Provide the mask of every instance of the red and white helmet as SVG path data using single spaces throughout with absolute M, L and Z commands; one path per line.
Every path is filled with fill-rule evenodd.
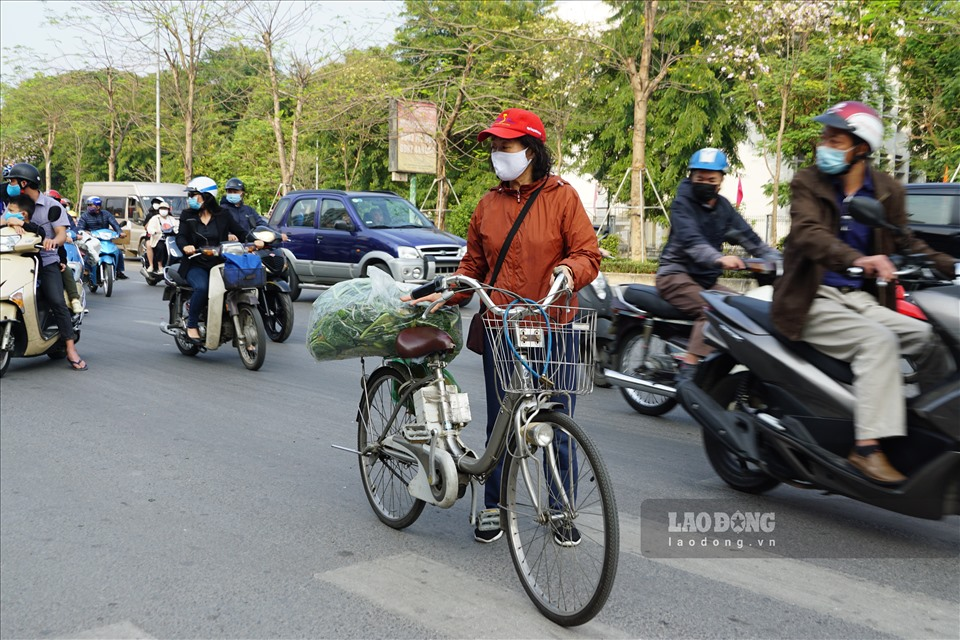
M 821 115 L 815 117 L 814 120 L 827 126 L 849 132 L 861 139 L 869 145 L 871 152 L 876 150 L 881 146 L 883 139 L 883 125 L 879 114 L 871 107 L 861 102 L 849 101 L 839 103 L 831 107 Z

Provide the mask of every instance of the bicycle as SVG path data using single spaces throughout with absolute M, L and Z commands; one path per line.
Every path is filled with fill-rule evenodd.
M 547 297 L 537 304 L 498 288 L 515 299 L 508 305 L 496 306 L 482 284 L 471 278 L 456 275 L 440 277 L 412 292 L 414 300 L 440 290 L 444 297 L 425 310 L 424 317 L 453 295 L 455 286 L 477 291 L 488 310 L 483 322 L 495 355 L 496 370 L 506 394 L 486 449 L 478 455 L 461 442 L 460 432 L 471 419 L 467 393 L 461 392 L 445 368 L 454 343 L 448 334 L 431 326 L 403 329 L 396 340 L 398 359 L 387 359 L 367 377 L 363 361 L 362 395 L 357 417 L 359 466 L 367 499 L 379 519 L 391 528 L 402 529 L 415 523 L 427 503 L 448 509 L 471 488 L 470 524 L 487 529 L 502 525 L 516 571 L 527 594 L 545 617 L 563 626 L 583 625 L 602 609 L 613 587 L 619 555 L 618 517 L 611 481 L 595 444 L 572 418 L 557 411 L 556 394 L 583 394 L 592 391 L 592 361 L 576 362 L 577 342 L 594 340 L 596 311 L 550 305 L 563 291 L 564 275 L 556 278 Z M 499 510 L 477 511 L 480 482 L 488 477 L 506 451 L 501 481 Z

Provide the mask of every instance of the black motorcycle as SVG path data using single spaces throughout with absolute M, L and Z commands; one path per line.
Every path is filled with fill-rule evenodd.
M 280 234 L 266 226 L 258 226 L 250 233 L 253 237 L 264 242 L 265 247 L 257 252 L 266 271 L 266 285 L 259 290 L 258 307 L 262 316 L 267 335 L 273 342 L 284 342 L 291 334 L 294 323 L 294 311 L 288 279 L 289 267 L 279 247 L 281 238 Z
M 660 416 L 676 406 L 676 383 L 679 372 L 679 362 L 686 353 L 695 318 L 677 309 L 661 298 L 654 285 L 631 284 L 618 290 L 612 305 L 614 343 L 610 350 L 616 355 L 611 365 L 615 364 L 616 370 L 609 368 L 604 373 L 611 385 L 619 387 L 624 398 L 635 411 L 645 415 Z M 754 291 L 748 295 L 764 297 L 777 274 L 780 265 L 770 260 L 749 258 L 744 260 L 747 270 L 764 289 Z M 737 231 L 730 231 L 725 239 L 728 244 L 739 244 L 744 239 Z
M 701 426 L 706 455 L 715 471 L 730 487 L 758 495 L 782 483 L 842 495 L 903 514 L 932 519 L 960 512 L 960 374 L 955 372 L 937 386 L 907 401 L 907 436 L 890 440 L 883 450 L 894 466 L 909 477 L 898 485 L 882 485 L 869 480 L 845 460 L 855 440 L 853 375 L 849 364 L 824 355 L 806 343 L 790 341 L 777 332 L 770 317 L 768 302 L 716 292 L 705 292 L 709 323 L 705 338 L 719 348 L 699 366 L 693 381 L 681 383 L 676 397 Z M 960 362 L 960 284 L 917 290 L 912 301 L 921 308 L 955 362 Z M 851 216 L 863 222 L 885 227 L 882 205 L 871 199 L 854 197 L 850 205 Z M 906 256 L 897 270 L 898 278 L 923 272 L 926 265 L 917 262 L 917 256 Z
M 608 368 L 614 365 L 615 359 L 615 335 L 613 327 L 613 314 L 611 306 L 614 299 L 614 294 L 603 273 L 599 272 L 596 278 L 588 285 L 582 288 L 577 294 L 580 307 L 597 311 L 596 332 L 596 340 L 594 345 L 584 345 L 585 348 L 591 348 L 595 349 L 592 360 L 594 364 L 593 378 L 595 386 L 606 388 L 611 386 L 604 372 Z

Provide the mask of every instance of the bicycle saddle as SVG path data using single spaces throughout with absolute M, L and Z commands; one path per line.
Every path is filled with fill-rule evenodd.
M 398 356 L 405 358 L 415 358 L 443 351 L 451 351 L 456 347 L 453 339 L 443 330 L 428 326 L 406 328 L 398 334 L 395 345 Z

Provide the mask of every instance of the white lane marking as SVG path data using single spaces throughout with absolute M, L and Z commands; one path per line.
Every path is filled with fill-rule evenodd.
M 434 630 L 438 637 L 459 638 L 629 638 L 622 630 L 592 621 L 580 627 L 562 628 L 541 617 L 518 583 L 513 590 L 482 582 L 472 575 L 426 557 L 409 552 L 316 574 L 316 578 L 362 597 L 381 607 Z M 449 606 L 451 602 L 475 603 L 479 606 Z M 524 621 L 521 629 L 518 620 Z
M 131 640 L 152 640 L 154 638 L 128 620 L 122 622 L 87 630 L 72 634 L 63 637 L 72 639 L 83 640 L 87 640 L 110 639 L 119 638 Z
M 957 603 L 917 594 L 900 592 L 888 586 L 794 559 L 765 554 L 769 557 L 734 559 L 666 558 L 645 558 L 652 561 L 686 572 L 841 619 L 845 621 L 904 638 L 960 638 L 960 621 Z M 621 552 L 642 556 L 640 517 L 620 512 Z

